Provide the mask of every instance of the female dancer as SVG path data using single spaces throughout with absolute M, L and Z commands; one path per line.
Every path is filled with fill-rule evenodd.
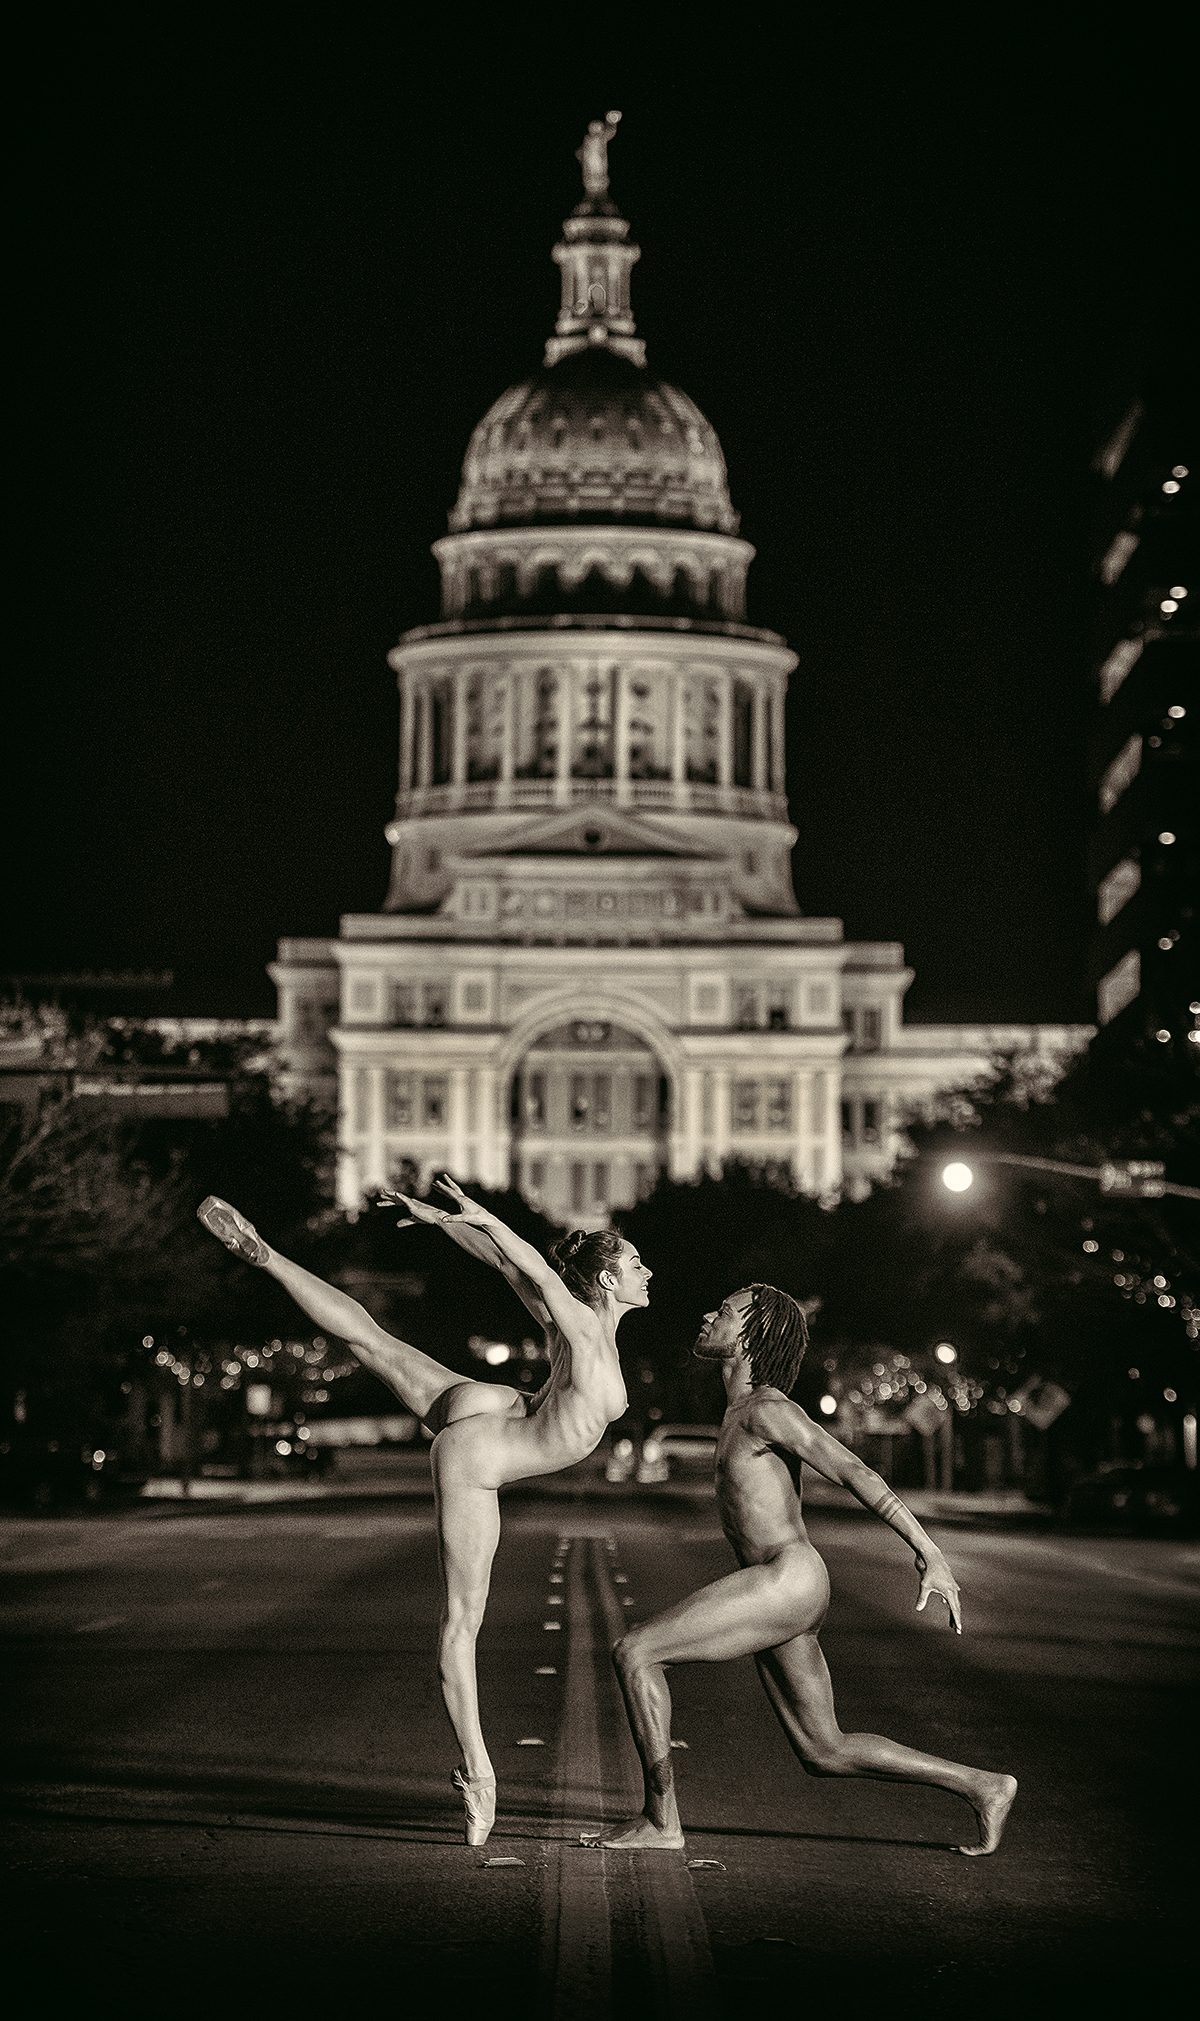
M 572 1466 L 594 1451 L 607 1425 L 622 1416 L 628 1404 L 616 1347 L 616 1329 L 628 1309 L 647 1305 L 650 1273 L 630 1243 L 613 1232 L 573 1233 L 552 1245 L 550 1262 L 446 1178 L 437 1185 L 457 1203 L 457 1214 L 392 1193 L 384 1198 L 404 1203 L 412 1218 L 397 1225 L 438 1224 L 465 1250 L 499 1269 L 545 1332 L 551 1375 L 535 1399 L 503 1384 L 465 1379 L 379 1327 L 358 1302 L 270 1248 L 247 1221 L 225 1202 L 210 1196 L 197 1211 L 201 1222 L 234 1253 L 274 1276 L 322 1331 L 347 1341 L 362 1364 L 383 1380 L 434 1435 L 431 1455 L 444 1600 L 439 1637 L 439 1671 L 445 1705 L 464 1757 L 452 1780 L 465 1798 L 467 1844 L 483 1845 L 494 1823 L 497 1785 L 479 1722 L 475 1653 L 500 1532 L 498 1489 L 505 1484 Z

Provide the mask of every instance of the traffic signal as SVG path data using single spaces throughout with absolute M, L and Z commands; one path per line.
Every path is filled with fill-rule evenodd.
M 1165 1168 L 1162 1162 L 1150 1160 L 1115 1160 L 1104 1163 L 1100 1171 L 1100 1188 L 1104 1194 L 1154 1198 L 1162 1197 L 1166 1189 L 1163 1177 Z

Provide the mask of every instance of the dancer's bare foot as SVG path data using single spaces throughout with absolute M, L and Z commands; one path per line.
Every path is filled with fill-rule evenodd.
M 626 1829 L 612 1836 L 602 1838 L 601 1843 L 606 1849 L 627 1850 L 679 1850 L 685 1846 L 684 1834 L 678 1826 L 672 1828 L 655 1825 L 648 1817 L 642 1816 Z
M 269 1249 L 252 1225 L 226 1202 L 215 1196 L 208 1196 L 197 1210 L 197 1216 L 205 1227 L 232 1252 L 250 1263 L 261 1266 L 269 1260 Z
M 1018 1788 L 1017 1779 L 1010 1775 L 992 1774 L 982 1778 L 983 1786 L 979 1802 L 973 1802 L 980 1828 L 980 1843 L 976 1845 L 960 1845 L 957 1850 L 970 1858 L 992 1853 L 999 1845 L 1006 1821 Z

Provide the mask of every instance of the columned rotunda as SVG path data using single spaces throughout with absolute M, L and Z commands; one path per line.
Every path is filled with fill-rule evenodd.
M 894 1159 L 902 1107 L 979 1071 L 1001 1043 L 1055 1050 L 1080 1039 L 1060 1028 L 903 1027 L 902 998 L 912 978 L 897 944 L 847 945 L 839 921 L 804 917 L 793 894 L 784 762 L 785 691 L 798 659 L 777 634 L 746 623 L 745 583 L 754 548 L 740 536 L 718 436 L 685 392 L 652 375 L 630 309 L 630 272 L 640 253 L 608 193 L 607 153 L 618 115 L 594 124 L 581 152 L 586 190 L 552 255 L 562 270 L 562 306 L 540 370 L 503 394 L 473 432 L 448 533 L 434 545 L 443 583 L 441 619 L 407 633 L 390 655 L 400 692 L 400 752 L 390 885 L 381 914 L 345 916 L 336 941 L 282 940 L 275 965 L 283 1046 L 295 1084 L 338 1104 L 342 1205 L 416 1167 L 500 1187 L 512 1182 L 556 1221 L 593 1226 L 649 1189 L 662 1171 L 683 1179 L 732 1155 L 786 1162 L 808 1191 L 860 1190 Z

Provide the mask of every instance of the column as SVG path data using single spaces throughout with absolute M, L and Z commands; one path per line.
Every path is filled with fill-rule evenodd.
M 684 702 L 684 690 L 685 676 L 682 670 L 676 669 L 669 675 L 669 688 L 671 715 L 671 773 L 674 786 L 675 807 L 686 807 L 688 798 L 686 775 L 686 726 Z
M 466 667 L 460 667 L 455 672 L 454 681 L 452 771 L 452 781 L 457 793 L 461 794 L 467 778 L 467 745 L 468 695 L 469 673 Z
M 452 1175 L 460 1178 L 467 1175 L 467 1070 L 458 1066 L 450 1071 L 449 1110 L 450 1160 Z
M 419 714 L 419 748 L 417 754 L 417 784 L 422 788 L 428 788 L 432 783 L 433 755 L 431 684 L 427 681 L 422 681 L 419 692 L 420 703 Z
M 753 728 L 752 747 L 752 784 L 756 793 L 770 790 L 768 755 L 768 716 L 769 698 L 764 689 L 761 681 L 756 679 L 753 688 L 752 717 Z
M 563 661 L 557 669 L 558 695 L 558 732 L 555 789 L 555 804 L 568 805 L 570 798 L 570 758 L 572 734 L 572 688 L 574 669 L 571 662 Z
M 507 665 L 504 675 L 504 707 L 499 788 L 496 804 L 501 804 L 510 800 L 515 760 L 515 744 L 516 674 L 511 662 Z
M 630 713 L 629 668 L 622 661 L 616 666 L 615 683 L 613 737 L 613 766 L 615 804 L 628 804 L 630 797 L 629 764 L 629 723 Z
M 413 751 L 414 729 L 413 678 L 411 671 L 404 671 L 400 677 L 400 737 L 399 782 L 401 793 L 406 796 L 411 790 L 413 783 Z
M 352 1131 L 345 1126 L 353 1121 L 354 1069 L 347 1060 L 341 1060 L 339 1076 L 339 1120 L 342 1126 L 338 1131 L 339 1143 L 337 1157 L 336 1190 L 337 1203 L 349 1212 L 358 1212 L 364 1187 L 359 1158 L 347 1141 Z
M 719 697 L 718 784 L 723 788 L 728 788 L 732 785 L 733 771 L 733 679 L 730 671 L 724 670 L 715 674 Z
M 797 1072 L 793 1077 L 794 1132 L 793 1145 L 794 1170 L 798 1182 L 806 1188 L 811 1182 L 811 1144 L 814 1134 L 813 1099 L 813 1081 L 810 1072 Z
M 713 1075 L 713 1122 L 712 1153 L 717 1164 L 729 1154 L 731 1135 L 731 1074 L 729 1068 L 718 1068 Z
M 783 794 L 786 789 L 784 737 L 785 725 L 785 692 L 782 682 L 773 682 L 770 697 L 770 705 L 772 716 L 772 767 L 771 790 L 777 794 Z

